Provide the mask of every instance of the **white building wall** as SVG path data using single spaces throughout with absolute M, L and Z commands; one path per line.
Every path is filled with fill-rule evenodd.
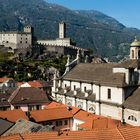
M 101 115 L 112 118 L 113 119 L 122 120 L 122 108 L 115 106 L 108 105 L 106 104 L 101 104 Z
M 140 112 L 138 111 L 133 110 L 129 109 L 124 109 L 124 121 L 129 124 L 135 126 L 140 126 Z M 131 116 L 135 117 L 137 121 L 133 120 L 135 119 L 131 120 L 133 119 L 129 119 L 128 120 L 129 116 Z
M 87 83 L 82 83 L 81 86 L 81 91 L 85 92 L 84 91 L 85 86 L 87 90 L 92 90 L 92 85 Z
M 124 101 L 124 93 L 122 88 L 113 87 L 101 86 L 101 101 L 110 102 L 111 103 L 122 104 Z M 108 89 L 111 89 L 111 99 L 108 99 Z
M 87 110 L 86 111 L 91 113 L 95 113 L 96 115 L 96 103 L 95 102 L 87 101 Z M 92 107 L 94 110 L 91 110 Z
M 96 96 L 96 100 L 99 101 L 99 100 L 100 94 L 99 96 L 100 90 L 100 86 L 98 85 L 93 85 L 93 92 Z
M 74 90 L 74 86 L 76 86 L 76 88 L 80 88 L 80 82 L 71 82 L 71 90 Z
M 83 123 L 84 123 L 84 121 L 74 118 L 73 123 L 72 131 L 73 130 L 74 131 L 78 130 L 79 125 Z
M 65 88 L 66 85 L 66 87 L 70 86 L 70 81 L 63 81 L 62 86 L 62 88 Z

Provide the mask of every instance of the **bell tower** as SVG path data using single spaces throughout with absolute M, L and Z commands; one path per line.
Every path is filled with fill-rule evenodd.
M 130 46 L 131 46 L 130 51 L 130 59 L 134 59 L 132 60 L 136 59 L 140 59 L 140 40 L 139 42 L 137 38 L 135 35 L 135 40 L 132 42 Z

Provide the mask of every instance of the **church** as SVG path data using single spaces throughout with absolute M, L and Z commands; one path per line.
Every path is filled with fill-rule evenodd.
M 66 67 L 67 70 L 62 77 L 57 78 L 55 73 L 52 90 L 52 95 L 55 100 L 69 106 L 74 106 L 95 114 L 107 117 L 118 120 L 120 120 L 124 123 L 130 124 L 134 126 L 140 126 L 140 85 L 139 87 L 140 81 L 140 42 L 135 38 L 134 42 L 131 43 L 130 48 L 130 58 L 124 62 L 116 64 L 112 63 L 78 63 L 75 67 L 70 70 L 67 61 Z

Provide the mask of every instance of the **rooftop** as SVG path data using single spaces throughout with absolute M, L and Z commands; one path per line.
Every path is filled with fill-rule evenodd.
M 13 104 L 20 104 L 35 103 L 47 103 L 51 101 L 51 98 L 45 93 L 46 92 L 37 88 L 31 87 L 24 87 L 22 88 L 17 88 L 10 97 L 9 99 L 9 103 L 10 102 Z
M 55 120 L 68 118 L 72 118 L 73 116 L 71 112 L 65 107 L 61 107 L 57 108 L 50 108 L 42 110 L 31 111 L 30 115 L 31 113 L 31 116 L 30 117 L 34 119 L 36 123 L 37 122 L 41 122 Z
M 105 85 L 116 86 L 121 87 L 126 86 L 125 79 L 125 74 L 123 73 L 114 73 L 112 72 L 112 68 L 116 66 L 115 64 L 103 63 L 105 64 L 88 64 L 82 63 L 80 64 L 79 64 L 73 68 L 70 72 L 63 77 L 64 80 L 68 80 L 79 81 L 88 82 L 98 84 Z
M 139 140 L 140 138 L 140 128 L 132 127 L 128 128 L 118 128 L 102 129 L 98 129 L 90 131 L 76 131 L 58 132 L 42 132 L 23 134 L 19 134 L 7 137 L 1 137 L 0 140 L 10 140 L 14 139 L 15 140 L 48 140 Z
M 25 113 L 25 111 L 24 113 L 21 109 L 17 109 L 15 110 L 1 111 L 0 112 L 0 118 L 2 118 L 12 122 L 16 122 L 18 119 L 22 118 L 28 120 L 28 118 Z

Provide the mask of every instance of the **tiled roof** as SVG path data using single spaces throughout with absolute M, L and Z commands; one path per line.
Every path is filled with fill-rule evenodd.
M 23 82 L 18 82 L 16 83 L 19 88 L 23 83 L 24 85 L 24 82 Z
M 140 108 L 140 87 L 136 89 L 131 96 L 130 96 L 124 101 L 123 105 L 124 107 L 129 109 L 138 110 L 139 112 Z
M 37 122 L 41 122 L 55 120 L 68 118 L 72 118 L 73 116 L 71 112 L 65 107 L 62 107 L 58 108 L 50 108 L 42 110 L 31 111 L 30 116 L 32 118 Z
M 69 107 L 66 105 L 61 103 L 55 102 L 54 101 L 49 104 L 48 105 L 46 108 L 46 109 L 51 108 L 55 108 L 68 107 L 70 112 L 74 115 L 80 110 L 82 109 L 75 107 L 71 106 Z
M 84 121 L 86 121 L 90 119 L 92 119 L 105 118 L 98 115 L 93 114 L 85 111 L 81 109 L 81 110 L 77 112 L 74 116 L 74 118 Z
M 22 87 L 24 88 L 19 88 L 15 90 L 9 99 L 9 102 L 13 104 L 20 104 L 35 103 L 46 103 L 51 101 L 50 96 L 49 98 L 49 94 L 48 96 L 44 91 L 37 88 L 31 87 Z
M 8 101 L 8 100 L 11 95 L 12 94 L 5 92 L 7 93 L 0 93 L 0 104 L 1 108 L 3 106 L 10 106 L 9 102 Z
M 139 140 L 140 138 L 140 128 L 133 127 L 135 128 L 118 128 L 104 129 L 100 129 L 89 131 L 76 131 L 58 132 L 42 132 L 26 134 L 18 134 L 13 136 L 5 137 L 1 137 L 0 140 L 34 140 Z
M 44 126 L 33 122 L 22 119 L 18 119 L 20 120 L 17 120 L 15 125 L 10 128 L 10 129 L 3 134 L 3 136 L 7 136 L 13 134 L 20 134 L 25 133 L 38 132 L 47 131 L 51 130 L 49 126 Z
M 114 128 L 118 127 L 122 125 L 120 121 L 111 119 L 109 118 L 100 118 L 96 119 L 90 118 L 92 119 L 88 119 L 85 123 L 80 124 L 80 128 L 82 128 L 86 130 L 98 129 L 97 128 L 99 129 L 108 128 Z
M 125 68 L 138 68 L 139 70 L 140 66 L 140 60 L 127 60 L 117 65 L 116 66 L 116 67 Z
M 14 125 L 14 123 L 8 121 L 1 118 L 0 119 L 0 135 L 2 135 L 4 133 Z
M 123 73 L 114 73 L 112 72 L 112 68 L 116 66 L 115 64 L 86 64 L 80 63 L 82 64 L 79 64 L 75 67 L 67 74 L 63 77 L 64 80 L 68 80 L 79 81 L 87 82 L 104 85 L 116 86 L 121 87 L 126 86 L 125 79 L 125 74 Z
M 51 103 L 47 105 L 46 109 L 51 108 L 55 108 L 66 107 L 66 105 L 64 105 L 64 104 L 52 101 Z
M 17 109 L 15 110 L 1 111 L 0 112 L 0 118 L 7 119 L 8 121 L 15 122 L 19 119 L 22 118 L 28 120 L 28 118 L 25 113 L 25 111 L 24 113 L 21 109 Z
M 2 83 L 8 80 L 14 80 L 12 78 L 4 77 L 2 78 L 0 78 L 0 83 Z
M 42 88 L 44 86 L 38 81 L 29 81 L 28 84 L 32 87 L 38 88 Z

